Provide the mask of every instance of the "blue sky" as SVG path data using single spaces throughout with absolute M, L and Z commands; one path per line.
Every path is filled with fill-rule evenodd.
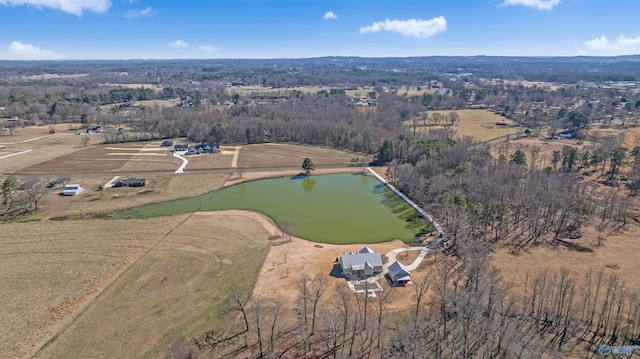
M 640 0 L 191 0 L 173 1 L 127 0 L 0 0 L 0 59 L 172 59 L 195 58 L 286 58 L 328 56 L 365 56 L 370 57 L 454 55 L 560 56 L 593 55 L 600 56 L 640 54 Z

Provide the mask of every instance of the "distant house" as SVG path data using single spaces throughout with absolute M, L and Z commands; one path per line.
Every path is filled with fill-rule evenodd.
M 67 196 L 74 196 L 78 194 L 84 190 L 83 186 L 79 184 L 69 184 L 65 186 L 63 190 L 62 195 Z
M 86 133 L 97 133 L 102 132 L 102 126 L 98 125 L 94 125 L 96 126 L 89 126 L 86 131 Z
M 116 182 L 113 186 L 114 187 L 142 187 L 146 185 L 146 178 L 132 178 L 128 179 L 121 179 Z
M 345 277 L 359 277 L 372 276 L 382 272 L 382 262 L 380 254 L 381 253 L 375 252 L 368 247 L 365 247 L 357 253 L 344 253 L 340 259 L 340 266 Z
M 565 131 L 560 131 L 562 132 L 558 132 L 558 135 L 563 138 L 573 138 L 573 133 Z
M 174 150 L 177 151 L 187 151 L 189 149 L 189 145 L 188 144 L 180 143 L 176 143 L 174 146 Z
M 409 271 L 405 270 L 398 262 L 395 262 L 390 265 L 388 269 L 390 278 L 394 284 L 406 284 L 411 280 Z
M 218 144 L 214 144 L 202 143 L 203 144 L 194 145 L 188 148 L 187 154 L 204 154 L 217 153 L 221 150 L 219 150 L 219 146 Z
M 506 126 L 509 124 L 505 121 L 504 121 L 500 120 L 502 121 L 497 121 L 496 124 L 496 126 Z
M 160 146 L 163 147 L 169 147 L 173 146 L 173 141 L 169 140 L 165 140 L 165 142 L 164 140 Z

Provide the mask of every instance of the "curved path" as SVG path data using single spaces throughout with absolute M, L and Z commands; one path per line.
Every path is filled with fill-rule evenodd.
M 188 164 L 188 160 L 184 157 L 183 157 L 179 154 L 175 152 L 174 151 L 173 156 L 178 158 L 182 160 L 183 162 L 179 168 L 174 172 L 177 173 L 184 173 L 184 169 L 187 165 Z M 184 152 L 181 153 L 184 154 Z

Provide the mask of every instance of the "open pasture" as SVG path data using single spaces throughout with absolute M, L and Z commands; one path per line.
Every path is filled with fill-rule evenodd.
M 210 154 L 190 155 L 186 157 L 189 162 L 185 169 L 186 172 L 193 171 L 215 169 L 223 169 L 232 168 L 232 164 L 234 155 L 234 151 L 226 151 L 222 150 L 221 153 Z
M 33 166 L 38 166 L 42 163 L 54 161 L 59 157 L 68 155 L 73 156 L 72 154 L 83 149 L 82 136 L 60 135 L 48 135 L 26 142 L 7 144 L 5 150 L 0 151 L 0 156 L 14 153 L 25 152 L 21 154 L 9 157 L 0 158 L 0 173 L 21 173 L 22 168 L 27 168 Z M 104 139 L 100 136 L 91 135 L 90 142 L 101 143 Z M 58 173 L 51 171 L 46 171 L 48 172 Z M 63 168 L 59 170 L 65 171 Z
M 84 186 L 85 190 L 76 196 L 70 197 L 60 196 L 61 189 L 53 189 L 45 196 L 40 205 L 42 209 L 34 214 L 41 217 L 66 216 L 72 217 L 99 214 L 110 214 L 115 211 L 143 205 L 205 194 L 210 191 L 220 188 L 228 178 L 228 174 L 205 175 L 201 174 L 182 174 L 178 175 L 155 177 L 147 177 L 147 184 L 143 187 L 106 188 L 102 191 L 97 191 L 98 187 L 106 184 L 112 177 L 111 175 L 98 179 L 86 179 L 82 178 L 72 179 L 70 183 L 78 183 Z M 113 197 L 117 194 L 117 198 Z
M 318 166 L 345 166 L 351 164 L 353 159 L 359 158 L 360 163 L 367 163 L 373 160 L 371 156 L 333 149 L 326 147 L 312 146 L 289 144 L 256 144 L 254 145 L 244 145 L 240 151 L 238 162 L 238 167 L 245 168 L 257 168 L 300 167 L 305 157 L 309 157 Z
M 0 316 L 4 320 L 0 329 L 0 358 L 17 358 L 28 357 L 60 330 L 128 266 L 132 263 L 180 221 L 179 217 L 154 220 L 131 220 L 46 221 L 0 224 L 0 303 Z
M 181 337 L 191 338 L 211 329 L 225 329 L 231 321 L 221 317 L 220 310 L 223 301 L 232 286 L 243 286 L 251 290 L 256 282 L 258 274 L 267 254 L 269 232 L 254 219 L 235 213 L 218 212 L 209 214 L 193 214 L 166 235 L 157 236 L 161 241 L 104 291 L 67 329 L 38 354 L 36 358 L 68 357 L 101 358 L 162 357 L 166 346 Z M 171 217 L 173 222 L 185 217 Z
M 457 112 L 460 118 L 459 123 L 452 127 L 458 137 L 469 136 L 474 137 L 480 141 L 485 142 L 524 131 L 524 129 L 513 126 L 513 122 L 499 115 L 487 110 L 480 110 L 464 109 L 466 110 L 446 111 L 428 111 L 423 114 L 430 116 L 434 113 L 438 113 L 445 116 L 452 112 Z M 414 121 L 416 126 L 416 131 L 427 131 L 430 129 L 444 128 L 444 126 L 424 126 L 422 118 L 419 117 L 414 120 L 404 121 L 408 131 L 413 131 Z M 497 121 L 505 121 L 508 126 L 496 126 Z
M 179 159 L 167 155 L 167 150 L 158 148 L 159 143 L 153 142 L 139 142 L 141 143 L 112 144 L 87 147 L 70 154 L 44 161 L 22 169 L 17 173 L 24 174 L 44 174 L 57 173 L 70 174 L 107 173 L 117 171 L 169 171 L 177 169 L 180 163 Z

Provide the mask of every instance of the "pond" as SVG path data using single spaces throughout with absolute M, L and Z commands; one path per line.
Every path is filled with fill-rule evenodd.
M 247 182 L 224 188 L 196 197 L 170 201 L 139 207 L 120 213 L 121 216 L 141 218 L 173 215 L 188 212 L 199 211 L 237 209 L 258 211 L 270 217 L 282 228 L 288 226 L 282 222 L 290 222 L 294 236 L 316 242 L 339 244 L 362 243 L 375 243 L 398 239 L 410 244 L 414 243 L 416 236 L 427 231 L 427 222 L 421 218 L 417 212 L 375 178 L 366 175 L 346 173 L 306 177 L 301 176 L 269 179 Z

